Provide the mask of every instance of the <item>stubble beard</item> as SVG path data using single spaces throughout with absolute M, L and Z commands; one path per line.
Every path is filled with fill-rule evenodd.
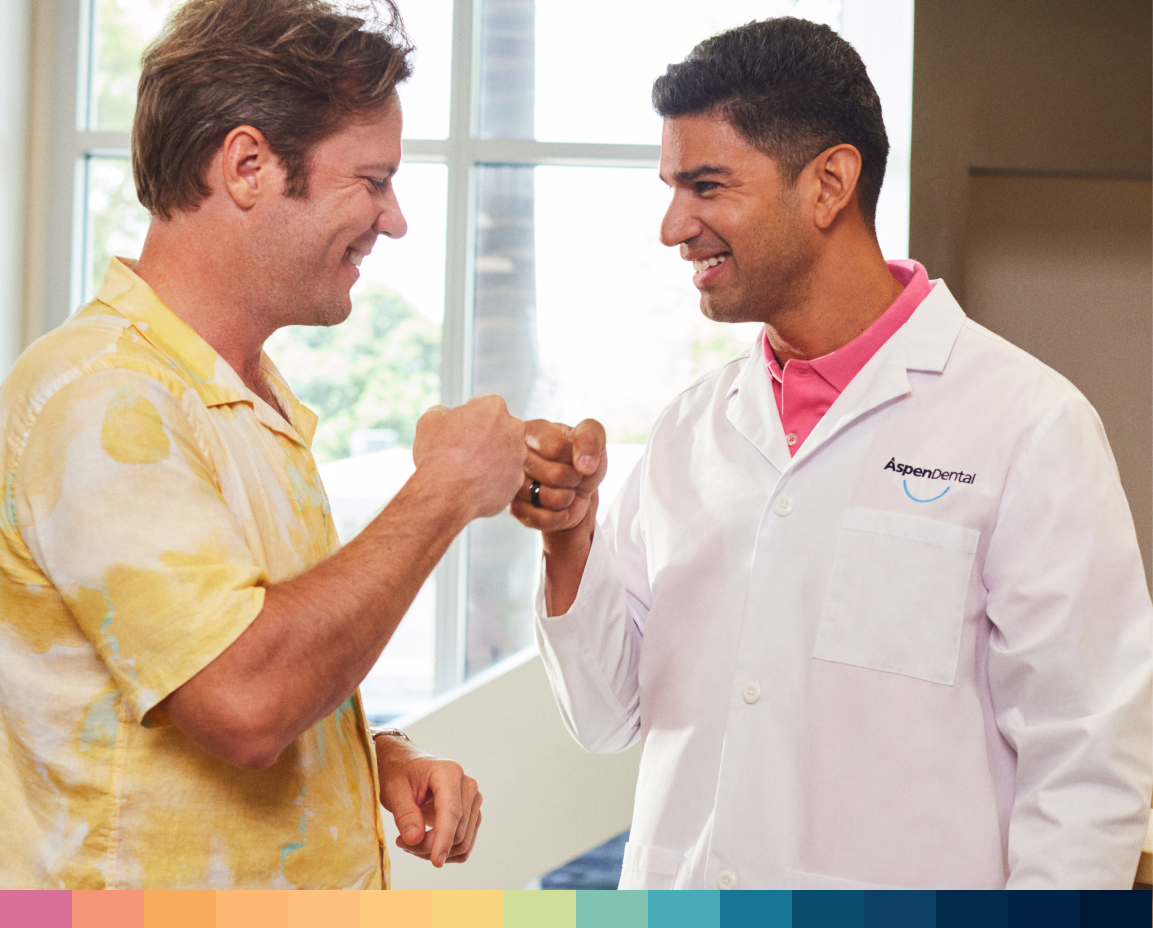
M 787 188 L 778 199 L 781 220 L 755 250 L 764 258 L 756 265 L 742 268 L 739 263 L 734 263 L 733 271 L 746 271 L 743 281 L 739 277 L 732 291 L 728 296 L 711 292 L 712 288 L 701 291 L 700 309 L 711 320 L 724 323 L 761 322 L 773 326 L 801 310 L 811 292 L 816 253 L 803 237 L 799 218 L 799 206 L 795 188 Z M 735 255 L 731 255 L 727 261 L 734 262 Z
M 307 317 L 311 320 L 305 324 L 324 327 L 330 327 L 345 322 L 351 313 L 351 298 L 350 293 L 341 294 L 335 293 L 318 294 L 307 309 L 301 306 L 302 312 L 307 312 Z
M 275 287 L 283 301 L 282 305 L 274 311 L 292 320 L 289 324 L 328 327 L 344 322 L 351 313 L 351 294 L 341 278 L 339 266 L 336 273 L 320 256 L 319 260 L 284 269 L 289 272 Z
M 786 253 L 778 252 L 778 257 L 770 266 L 753 275 L 754 279 L 727 296 L 714 293 L 711 288 L 701 291 L 700 305 L 701 313 L 711 320 L 722 323 L 762 322 L 774 326 L 795 313 L 806 303 L 812 286 L 811 276 L 815 258 L 804 249 L 795 247 Z
M 343 268 L 339 260 L 335 272 L 328 260 L 336 245 L 331 240 L 318 247 L 314 240 L 316 220 L 307 210 L 312 204 L 308 197 L 290 196 L 285 194 L 281 202 L 284 209 L 282 218 L 265 242 L 258 244 L 266 257 L 262 268 L 264 279 L 260 292 L 267 316 L 277 320 L 278 326 L 297 325 L 328 327 L 344 322 L 351 313 L 351 294 L 341 280 Z

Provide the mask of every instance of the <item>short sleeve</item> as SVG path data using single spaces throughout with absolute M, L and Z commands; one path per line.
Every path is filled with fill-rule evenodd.
M 247 628 L 263 607 L 265 577 L 244 540 L 241 529 L 222 496 L 212 463 L 199 437 L 207 426 L 208 410 L 175 379 L 164 380 L 133 370 L 110 368 L 76 378 L 55 393 L 35 418 L 15 476 L 14 496 L 20 531 L 35 561 L 56 588 L 125 697 L 137 720 L 219 655 Z

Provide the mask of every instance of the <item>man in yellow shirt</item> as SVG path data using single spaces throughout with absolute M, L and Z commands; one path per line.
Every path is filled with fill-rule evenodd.
M 417 426 L 414 476 L 372 524 L 341 550 L 309 444 L 315 424 L 261 350 L 266 337 L 284 324 L 337 324 L 347 316 L 358 265 L 378 236 L 400 237 L 406 227 L 390 183 L 400 161 L 401 113 L 394 86 L 409 75 L 407 40 L 392 5 L 354 17 L 317 0 L 187 0 L 145 55 L 132 145 L 137 190 L 153 219 L 139 262 L 113 260 L 96 300 L 24 353 L 0 394 L 4 498 L 0 521 L 0 885 L 6 888 L 368 888 L 389 886 L 379 799 L 395 816 L 400 846 L 439 865 L 469 856 L 480 820 L 480 793 L 456 764 L 425 755 L 398 733 L 370 734 L 356 687 L 376 660 L 422 583 L 455 535 L 473 518 L 500 512 L 520 486 L 524 428 L 494 396 L 428 412 Z

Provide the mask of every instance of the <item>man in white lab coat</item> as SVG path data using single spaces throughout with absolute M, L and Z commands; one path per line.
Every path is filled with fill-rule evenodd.
M 748 25 L 707 40 L 656 82 L 653 103 L 665 119 L 660 172 L 673 194 L 660 236 L 693 264 L 703 312 L 713 320 L 764 322 L 762 340 L 676 397 L 654 424 L 645 455 L 599 526 L 596 488 L 607 467 L 601 426 L 531 423 L 524 485 L 512 509 L 524 524 L 543 530 L 545 557 L 537 639 L 566 725 L 589 751 L 644 747 L 621 888 L 1128 888 L 1148 818 L 1151 782 L 1151 607 L 1130 512 L 1099 419 L 1083 396 L 1061 376 L 967 318 L 948 290 L 914 262 L 884 262 L 872 226 L 888 148 L 877 96 L 855 51 L 826 27 L 786 18 Z

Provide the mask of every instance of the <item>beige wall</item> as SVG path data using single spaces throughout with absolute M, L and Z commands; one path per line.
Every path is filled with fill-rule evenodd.
M 1079 0 L 916 0 L 910 235 L 910 253 L 927 265 L 932 276 L 943 276 L 957 293 L 962 282 L 970 168 L 1008 172 L 1082 174 L 1092 176 L 1148 179 L 1153 171 L 1153 53 L 1150 42 L 1153 14 L 1148 0 L 1113 0 L 1107 3 Z
M 1153 399 L 1149 386 L 1153 381 L 1153 313 L 1149 312 L 1153 283 L 1153 184 L 1145 181 L 974 175 L 970 179 L 964 284 L 966 312 L 1073 380 L 1097 409 L 1109 437 L 1136 524 L 1149 579 L 1153 538 Z
M 629 828 L 640 757 L 639 744 L 619 754 L 594 754 L 584 751 L 565 730 L 541 660 L 533 646 L 482 673 L 417 715 L 394 720 L 422 749 L 456 760 L 479 784 L 484 797 L 483 824 L 476 846 L 467 864 L 434 869 L 426 862 L 395 849 L 396 829 L 390 815 L 385 817 L 392 867 L 393 885 L 405 889 L 518 889 Z
M 1131 505 L 1149 577 L 1153 532 L 1153 276 L 1149 180 L 1153 174 L 1153 10 L 1147 0 L 1105 3 L 980 0 L 916 0 L 910 235 L 910 254 L 947 281 L 970 315 L 1059 370 L 1086 394 L 1102 415 Z

